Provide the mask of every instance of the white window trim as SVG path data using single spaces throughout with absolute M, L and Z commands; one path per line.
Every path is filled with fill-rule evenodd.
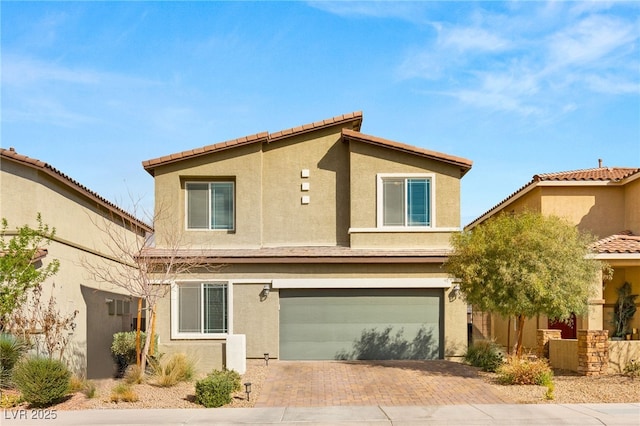
M 233 334 L 233 282 L 226 280 L 187 279 L 171 282 L 170 298 L 171 334 L 171 340 L 215 340 L 226 339 L 228 335 Z M 178 288 L 180 283 L 210 283 L 218 283 L 225 282 L 227 285 L 227 315 L 228 333 L 191 333 L 179 332 L 178 327 Z
M 428 230 L 436 228 L 436 199 L 435 195 L 436 183 L 435 179 L 436 177 L 434 173 L 378 173 L 376 176 L 376 223 L 377 228 L 387 231 L 401 231 L 405 232 L 409 230 Z M 429 226 L 384 226 L 383 217 L 383 180 L 387 178 L 401 178 L 408 179 L 415 178 L 430 179 L 430 194 L 429 205 L 431 220 Z
M 225 179 L 219 180 L 213 180 L 193 181 L 189 180 L 184 182 L 184 230 L 191 232 L 234 232 L 236 229 L 236 184 L 234 180 L 229 180 Z M 196 228 L 189 228 L 188 223 L 188 195 L 187 184 L 206 183 L 210 185 L 213 183 L 232 183 L 233 197 L 232 201 L 233 205 L 233 227 L 228 229 L 216 229 L 206 228 L 208 229 Z M 211 209 L 209 204 L 207 222 L 209 227 L 211 226 Z

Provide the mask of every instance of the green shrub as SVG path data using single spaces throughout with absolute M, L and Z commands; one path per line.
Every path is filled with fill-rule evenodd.
M 0 333 L 0 388 L 6 388 L 11 386 L 11 374 L 14 367 L 18 360 L 22 357 L 29 347 L 27 342 L 12 335 L 4 333 Z
M 473 366 L 481 368 L 483 371 L 494 372 L 503 362 L 503 357 L 499 345 L 491 341 L 478 341 L 469 347 L 464 357 L 465 362 Z
M 67 367 L 60 361 L 47 358 L 38 357 L 34 357 L 22 361 L 16 364 L 13 370 L 12 379 L 22 394 L 25 401 L 36 407 L 46 406 L 58 401 L 65 397 L 71 391 L 71 374 Z
M 548 386 L 552 383 L 553 373 L 547 361 L 542 359 L 534 359 L 520 358 L 513 356 L 509 358 L 496 370 L 499 382 L 506 385 L 537 385 Z
M 240 375 L 234 371 L 214 371 L 205 378 L 196 382 L 195 390 L 196 396 L 196 403 L 200 404 L 208 408 L 213 408 L 222 406 L 228 404 L 232 401 L 231 393 L 241 390 L 241 382 Z
M 126 370 L 129 365 L 137 364 L 136 355 L 136 331 L 130 331 L 128 332 L 119 332 L 114 334 L 111 349 L 112 354 L 117 364 L 118 370 L 116 376 L 119 378 L 124 377 Z M 140 345 L 141 351 L 146 339 L 146 332 L 140 332 Z M 155 337 L 155 346 L 157 349 L 157 334 Z
M 180 382 L 189 381 L 193 378 L 195 370 L 193 361 L 188 358 L 184 353 L 178 353 L 171 356 L 167 361 L 157 360 L 150 362 L 155 379 L 154 384 L 163 387 L 170 387 L 175 385 Z
M 633 379 L 640 377 L 640 362 L 636 362 L 636 361 L 632 359 L 625 367 L 623 371 L 623 375 L 627 376 Z
M 22 396 L 18 393 L 4 393 L 4 392 L 0 394 L 0 407 L 5 409 L 12 408 L 17 406 L 23 402 Z

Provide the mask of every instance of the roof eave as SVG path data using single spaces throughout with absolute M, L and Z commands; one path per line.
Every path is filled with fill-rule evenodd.
M 470 160 L 434 151 L 424 149 L 401 143 L 365 134 L 351 130 L 343 129 L 342 133 L 344 141 L 356 141 L 382 147 L 406 153 L 411 155 L 415 155 L 450 164 L 459 167 L 461 172 L 461 177 L 465 175 L 472 167 L 473 162 Z

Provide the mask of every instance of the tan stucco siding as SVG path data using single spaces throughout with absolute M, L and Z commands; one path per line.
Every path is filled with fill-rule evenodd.
M 223 151 L 160 167 L 155 172 L 155 208 L 156 220 L 155 227 L 157 239 L 156 244 L 160 247 L 168 245 L 179 235 L 182 247 L 212 247 L 216 246 L 235 247 L 256 247 L 261 245 L 262 191 L 262 160 L 260 144 L 252 144 L 244 147 L 237 147 L 231 150 Z M 189 181 L 214 181 L 217 180 L 230 180 L 235 182 L 235 229 L 231 231 L 223 230 L 188 230 L 186 223 L 185 183 Z
M 578 186 L 576 187 L 543 187 L 541 197 L 542 213 L 546 215 L 553 215 L 565 218 L 571 223 L 577 225 L 580 230 L 589 232 L 601 238 L 617 233 L 624 229 L 625 212 L 624 187 L 616 187 Z
M 272 142 L 264 147 L 263 199 L 264 245 L 343 245 L 347 243 L 347 232 L 349 224 L 349 176 L 347 147 L 341 142 L 339 128 L 330 128 L 314 133 L 312 138 L 307 135 L 300 135 L 286 140 Z M 309 204 L 302 204 L 302 196 L 309 196 Z M 302 191 L 303 182 L 309 185 L 309 191 Z M 302 177 L 302 170 L 309 170 L 309 177 Z
M 279 290 L 272 288 L 266 299 L 260 297 L 264 284 L 274 279 L 322 279 L 385 278 L 443 278 L 448 277 L 439 264 L 416 263 L 418 264 L 241 264 L 224 266 L 219 273 L 211 274 L 206 273 L 185 275 L 182 280 L 202 280 L 229 281 L 233 301 L 231 329 L 232 334 L 245 334 L 247 343 L 246 352 L 248 358 L 262 358 L 267 351 L 273 359 L 279 357 Z M 156 330 L 159 336 L 160 350 L 167 353 L 182 352 L 198 360 L 198 368 L 203 371 L 224 367 L 225 339 L 188 340 L 171 338 L 171 316 L 170 293 L 158 303 L 158 322 Z M 466 349 L 467 336 L 466 315 L 466 305 L 459 299 L 451 301 L 447 297 L 449 290 L 443 288 L 443 324 L 445 339 L 445 357 L 461 357 Z M 206 354 L 206 359 L 202 358 Z
M 632 231 L 636 235 L 640 235 L 640 179 L 636 179 L 636 180 L 625 185 L 624 189 L 625 193 L 625 210 L 624 229 Z
M 26 224 L 33 228 L 37 227 L 36 215 L 41 212 L 43 223 L 56 230 L 55 239 L 47 248 L 49 253 L 43 260 L 44 265 L 57 258 L 61 264 L 57 274 L 44 282 L 41 303 L 48 303 L 50 296 L 54 296 L 61 315 L 68 315 L 75 310 L 79 311 L 75 321 L 76 326 L 64 357 L 76 374 L 86 375 L 90 378 L 108 377 L 113 374 L 113 362 L 110 351 L 113 333 L 131 328 L 131 317 L 109 315 L 106 299 L 121 295 L 125 298 L 123 289 L 93 280 L 82 264 L 89 263 L 107 262 L 103 256 L 109 256 L 113 253 L 107 247 L 109 240 L 101 229 L 113 225 L 105 217 L 111 217 L 99 209 L 96 202 L 63 184 L 45 173 L 20 165 L 8 160 L 3 160 L 0 165 L 0 217 L 8 219 L 9 231 Z M 135 240 L 135 234 L 116 226 L 130 242 Z
M 372 229 L 377 227 L 377 177 L 379 173 L 402 174 L 432 174 L 434 178 L 433 186 L 435 201 L 435 213 L 432 219 L 432 228 L 460 228 L 460 171 L 457 167 L 440 162 L 395 151 L 357 142 L 350 142 L 351 228 L 357 232 L 351 235 L 351 247 L 378 247 L 383 246 L 402 247 L 439 247 L 448 245 L 449 237 L 448 233 L 416 232 L 398 232 L 388 233 L 368 232 L 360 233 L 360 229 Z

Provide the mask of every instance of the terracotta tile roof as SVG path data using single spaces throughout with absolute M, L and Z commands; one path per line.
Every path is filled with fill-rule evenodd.
M 524 194 L 536 186 L 541 182 L 603 182 L 619 182 L 633 176 L 640 177 L 640 168 L 610 167 L 599 167 L 597 168 L 551 173 L 540 174 L 534 175 L 531 181 L 524 185 L 464 227 L 470 229 L 477 225 L 490 216 L 497 210 L 510 201 Z
M 263 132 L 195 149 L 181 152 L 149 160 L 143 161 L 142 164 L 145 170 L 153 176 L 155 167 L 167 164 L 235 147 L 254 143 L 271 142 L 288 137 L 305 133 L 336 125 L 345 125 L 351 122 L 351 128 L 359 130 L 362 122 L 362 112 L 353 112 L 351 113 L 342 115 L 292 128 L 271 133 L 267 132 Z
M 0 148 L 0 157 L 3 160 L 10 160 L 43 172 L 73 189 L 81 193 L 115 214 L 126 217 L 138 226 L 149 232 L 153 230 L 151 226 L 145 223 L 89 189 L 67 175 L 63 173 L 49 164 L 39 160 L 17 153 L 13 148 L 7 149 Z
M 304 247 L 273 247 L 242 249 L 181 249 L 173 254 L 179 258 L 187 257 L 198 258 L 205 262 L 218 263 L 348 263 L 352 262 L 365 263 L 416 263 L 433 262 L 442 263 L 451 252 L 447 249 L 353 249 L 348 247 L 336 246 Z M 154 258 L 163 258 L 172 254 L 170 250 L 159 248 L 145 248 L 142 255 Z
M 421 148 L 365 134 L 347 129 L 342 130 L 343 137 L 347 140 L 353 140 L 380 146 L 425 157 L 428 158 L 452 164 L 460 167 L 462 171 L 463 175 L 470 170 L 473 164 L 471 160 Z
M 533 179 L 536 181 L 619 181 L 632 175 L 639 172 L 640 168 L 598 167 L 599 168 L 586 169 L 553 173 L 541 174 L 535 175 Z
M 622 231 L 624 232 L 607 237 L 596 242 L 591 246 L 597 253 L 602 254 L 624 253 L 635 254 L 640 254 L 640 236 L 635 235 L 629 231 Z

